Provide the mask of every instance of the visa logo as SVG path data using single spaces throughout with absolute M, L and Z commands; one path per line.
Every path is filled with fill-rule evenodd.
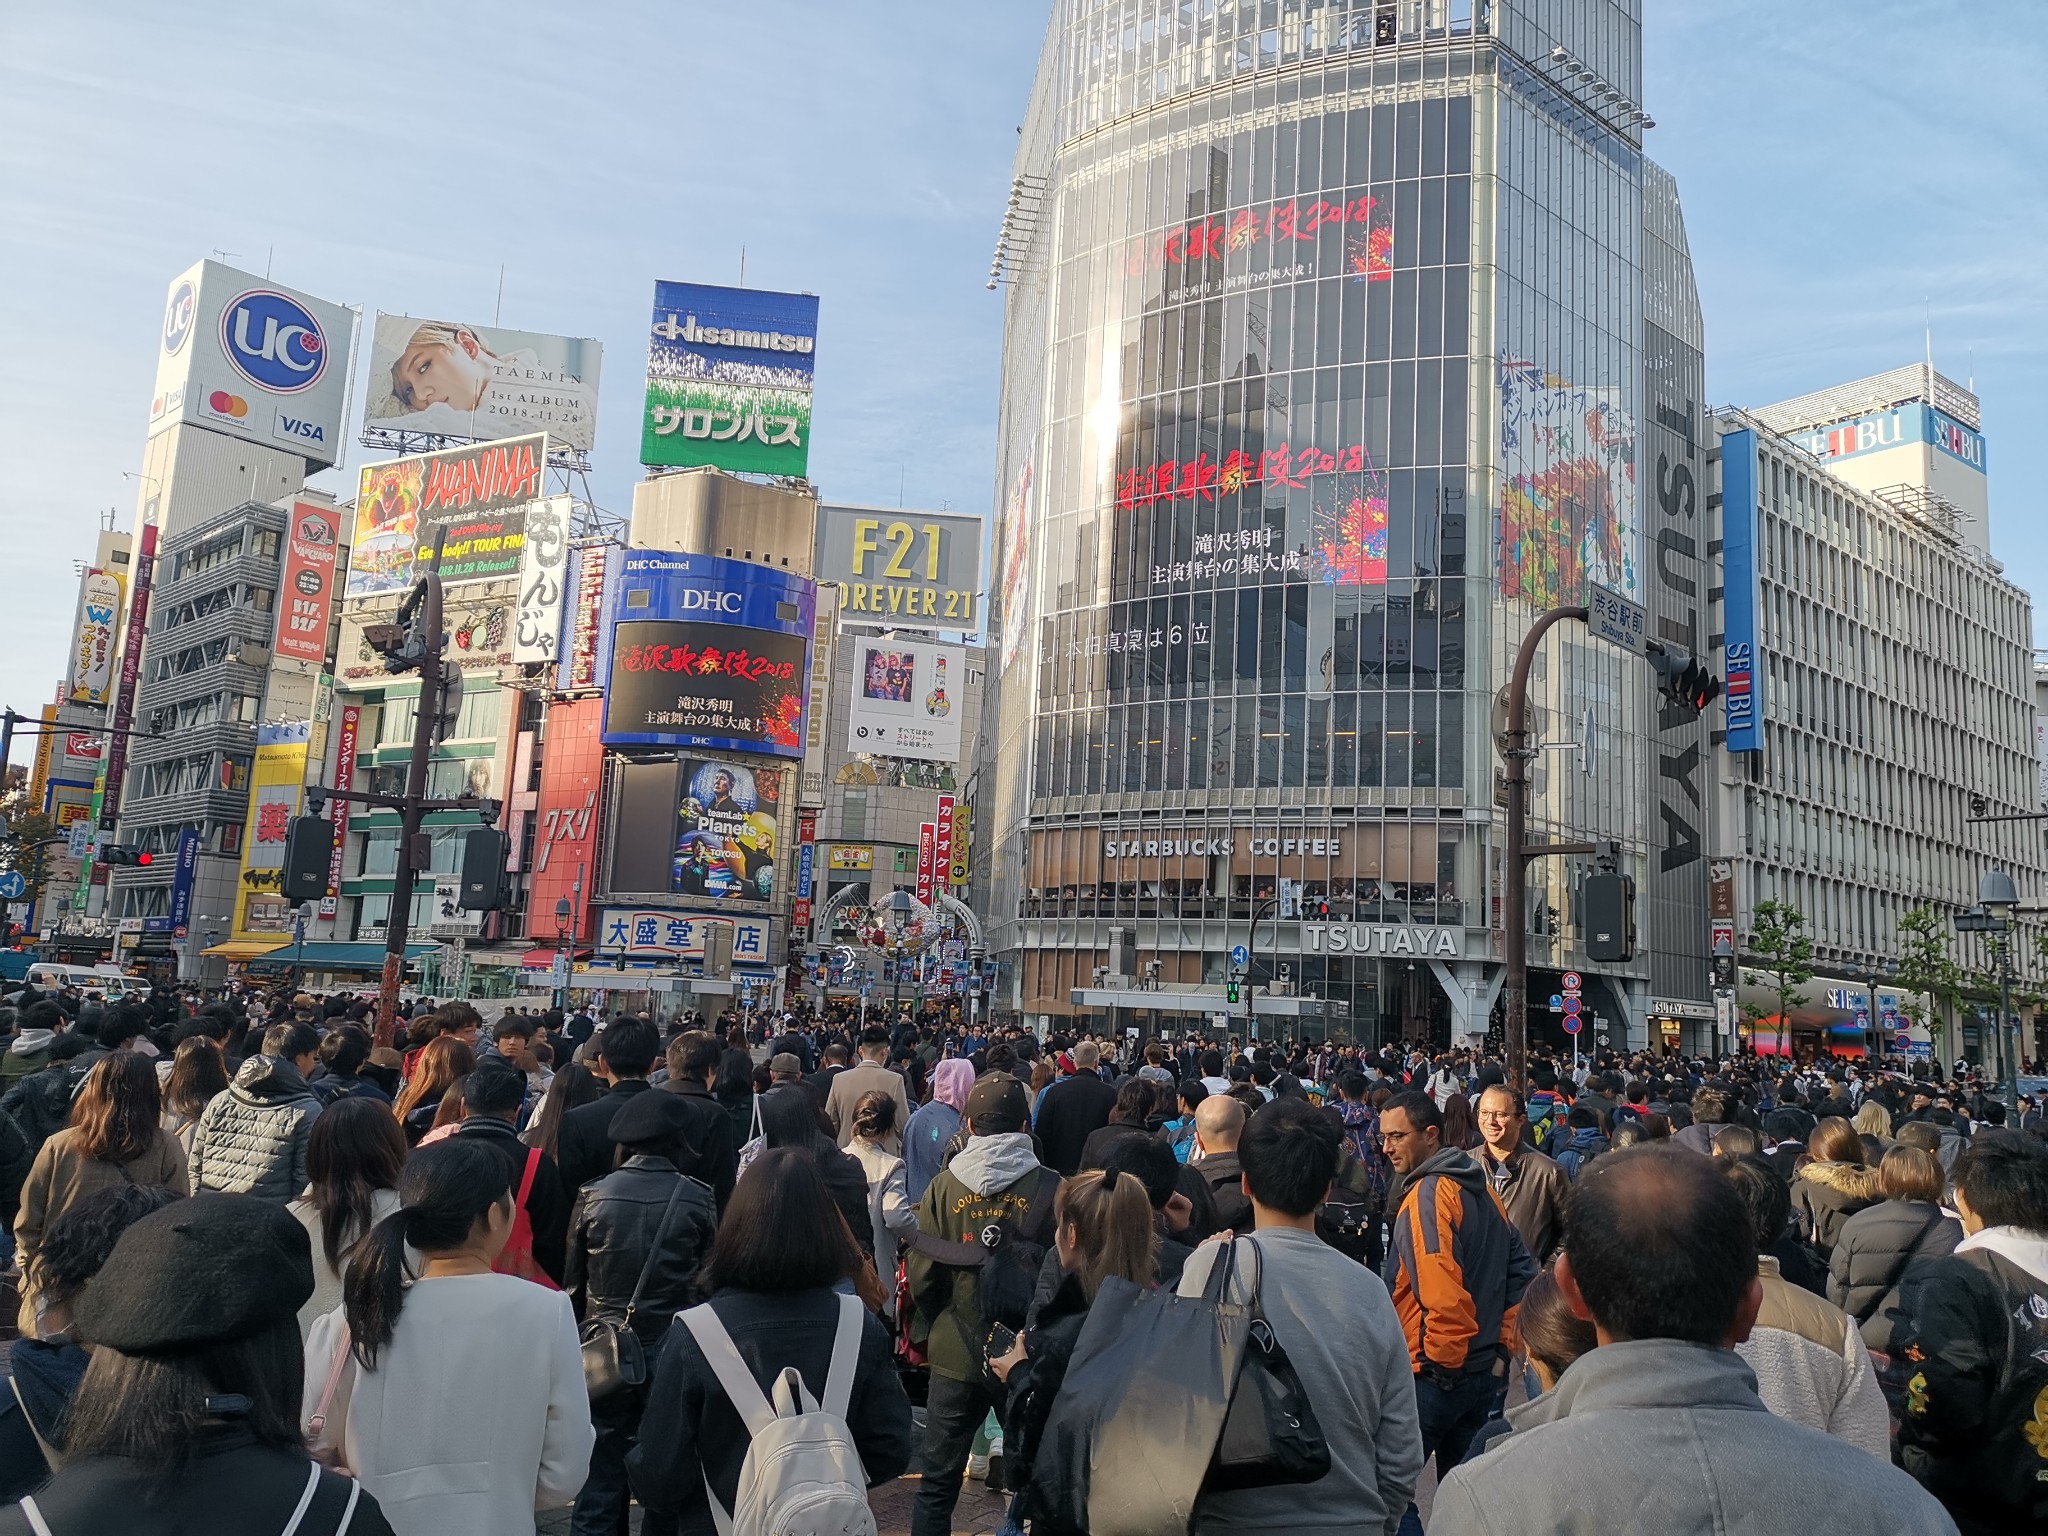
M 276 416 L 276 435 L 324 444 L 326 440 L 324 424 L 308 419 L 295 417 L 280 411 Z

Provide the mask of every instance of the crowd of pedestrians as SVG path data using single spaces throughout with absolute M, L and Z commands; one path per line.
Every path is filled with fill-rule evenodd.
M 2018 1126 L 1966 1071 L 1607 1054 L 1576 1064 L 1539 1052 L 1522 1084 L 1484 1054 L 982 1032 L 929 1013 L 865 1027 L 839 1017 L 482 1016 L 465 1002 L 415 1010 L 392 1049 L 376 1047 L 357 999 L 283 996 L 114 1004 L 23 991 L 1 1009 L 0 1188 L 20 1305 L 0 1407 L 0 1532 L 518 1533 L 558 1509 L 581 1536 L 758 1536 L 872 1530 L 867 1489 L 913 1470 L 912 1536 L 947 1536 L 970 1478 L 1005 1496 L 1017 1531 L 1154 1530 L 2001 1532 L 2048 1528 L 2048 1125 L 2029 1103 Z

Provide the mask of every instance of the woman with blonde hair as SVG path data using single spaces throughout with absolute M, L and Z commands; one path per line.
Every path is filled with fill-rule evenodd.
M 476 1066 L 473 1048 L 453 1035 L 441 1034 L 432 1039 L 423 1049 L 393 1108 L 410 1144 L 417 1146 L 434 1126 L 443 1100 Z
M 990 1367 L 1007 1385 L 1010 1405 L 1003 1415 L 1006 1484 L 1021 1491 L 1012 1519 L 1042 1521 L 1031 1477 L 1034 1453 L 1089 1311 L 1105 1283 L 1114 1277 L 1144 1288 L 1153 1283 L 1159 1234 L 1147 1190 L 1135 1175 L 1091 1170 L 1060 1183 L 1056 1198 L 1055 1246 L 1062 1274 L 1058 1289 L 1008 1353 L 991 1359 Z

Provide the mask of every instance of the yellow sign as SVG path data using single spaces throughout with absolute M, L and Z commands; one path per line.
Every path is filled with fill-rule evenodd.
M 290 819 L 299 812 L 308 758 L 308 726 L 303 723 L 294 726 L 266 727 L 260 735 L 249 780 L 250 796 L 243 834 L 241 871 L 236 894 L 233 931 L 236 940 L 291 934 L 292 910 L 282 894 L 282 869 Z
M 948 883 L 954 886 L 966 885 L 970 874 L 970 850 L 972 831 L 972 809 L 963 797 L 954 801 L 952 817 L 951 864 Z
M 828 856 L 828 868 L 836 870 L 871 870 L 873 865 L 873 848 L 866 845 L 831 845 Z

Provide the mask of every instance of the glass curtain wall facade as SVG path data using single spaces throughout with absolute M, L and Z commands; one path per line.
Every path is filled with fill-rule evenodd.
M 998 476 L 997 631 L 984 783 L 994 783 L 993 947 L 1013 965 L 1009 998 L 1026 1015 L 1067 1014 L 1121 925 L 1168 983 L 1220 982 L 1256 913 L 1255 980 L 1284 963 L 1300 988 L 1350 1003 L 1353 1033 L 1367 1039 L 1485 1027 L 1501 920 L 1488 702 L 1527 618 L 1596 581 L 1641 596 L 1634 443 L 1640 384 L 1641 150 L 1500 43 L 1509 30 L 1546 56 L 1553 44 L 1490 6 L 1060 0 L 1026 122 L 1001 273 L 1009 281 Z M 1602 751 L 1641 753 L 1641 687 L 1619 654 L 1597 655 L 1583 635 L 1554 648 L 1537 690 L 1553 720 L 1598 710 Z M 1571 773 L 1540 763 L 1531 832 L 1641 842 L 1642 776 Z M 1617 57 L 1637 56 L 1634 9 L 1591 0 L 1551 7 Z M 1564 964 L 1571 935 L 1557 924 L 1531 958 Z M 1559 865 L 1548 900 L 1566 911 L 1571 872 Z

